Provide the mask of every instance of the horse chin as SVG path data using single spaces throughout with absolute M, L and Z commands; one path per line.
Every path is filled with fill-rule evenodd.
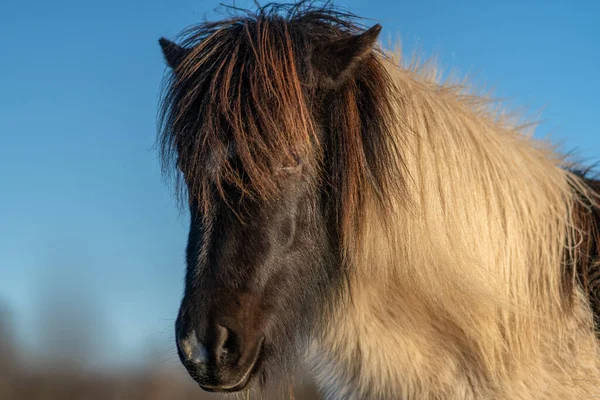
M 262 366 L 261 360 L 259 360 L 245 380 L 234 386 L 226 388 L 216 388 L 206 387 L 200 384 L 198 386 L 206 392 L 215 393 L 229 394 L 241 396 L 244 398 L 249 398 L 253 395 L 258 395 L 258 398 L 263 398 L 262 394 L 268 392 L 267 377 L 268 373 Z
M 239 382 L 229 386 L 221 386 L 215 387 L 207 385 L 199 384 L 200 388 L 207 392 L 224 393 L 237 393 L 248 392 L 252 391 L 255 386 L 259 386 L 255 383 L 257 382 L 256 376 L 259 374 L 253 368 L 243 380 Z
M 263 340 L 257 349 L 256 354 L 252 362 L 245 369 L 240 378 L 235 378 L 233 383 L 222 383 L 218 385 L 213 385 L 197 382 L 201 389 L 208 392 L 227 393 L 232 393 L 249 392 L 256 388 L 260 388 L 262 379 L 259 378 L 263 373 L 262 367 L 264 359 L 264 342 Z

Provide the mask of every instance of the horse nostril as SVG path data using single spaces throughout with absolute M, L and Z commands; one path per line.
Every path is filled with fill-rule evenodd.
M 220 363 L 233 364 L 239 359 L 240 353 L 240 344 L 238 335 L 232 330 L 222 325 L 217 325 L 218 333 L 218 339 L 217 344 L 215 347 L 215 352 L 217 356 L 217 362 Z

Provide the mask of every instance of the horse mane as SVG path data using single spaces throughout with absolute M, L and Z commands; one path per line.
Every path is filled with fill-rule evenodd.
M 597 294 L 600 265 L 597 253 L 600 194 L 575 171 L 580 166 L 547 142 L 533 137 L 534 125 L 504 111 L 497 102 L 476 94 L 466 84 L 439 81 L 440 73 L 428 64 L 415 64 L 398 56 L 383 61 L 394 84 L 393 97 L 395 135 L 400 137 L 406 189 L 400 193 L 388 192 L 394 213 L 384 215 L 377 200 L 363 208 L 364 233 L 351 245 L 354 250 L 355 290 L 341 330 L 359 334 L 353 321 L 371 313 L 379 316 L 374 321 L 393 315 L 385 322 L 390 336 L 376 343 L 361 344 L 360 352 L 382 361 L 377 373 L 382 373 L 403 348 L 409 359 L 442 360 L 436 367 L 419 364 L 392 372 L 407 385 L 405 395 L 426 387 L 440 389 L 440 383 L 427 380 L 454 375 L 457 369 L 470 375 L 468 383 L 446 382 L 447 387 L 494 387 L 509 391 L 506 381 L 537 382 L 527 390 L 542 392 L 545 385 L 555 390 L 557 378 L 567 388 L 586 387 L 593 391 L 600 376 L 600 347 L 594 335 L 592 307 L 598 310 Z M 357 340 L 347 336 L 340 338 L 328 337 L 327 346 L 340 346 L 343 340 Z M 378 376 L 365 377 L 362 386 L 379 387 Z M 523 386 L 521 394 L 514 392 L 507 398 L 528 397 Z M 411 326 L 395 325 L 393 321 L 410 321 Z M 346 349 L 350 357 L 358 357 L 357 350 Z M 579 358 L 583 353 L 590 356 L 585 362 Z M 446 392 L 440 398 L 453 398 Z M 435 343 L 431 348 L 421 343 Z
M 182 174 L 176 174 L 179 184 L 204 210 L 210 206 L 213 189 L 227 202 L 226 187 L 235 187 L 243 197 L 266 200 L 277 195 L 277 178 L 275 172 L 278 167 L 297 163 L 299 159 L 314 168 L 327 170 L 320 173 L 337 204 L 340 236 L 358 230 L 360 209 L 364 207 L 364 193 L 374 188 L 381 203 L 386 201 L 385 193 L 402 190 L 403 175 L 399 173 L 399 150 L 386 138 L 393 137 L 393 127 L 388 123 L 394 113 L 388 92 L 392 86 L 386 71 L 376 54 L 382 54 L 376 49 L 364 59 L 364 64 L 350 83 L 319 99 L 319 73 L 309 58 L 320 44 L 360 33 L 364 27 L 358 17 L 338 10 L 329 5 L 316 6 L 307 1 L 288 5 L 269 4 L 253 12 L 236 9 L 238 15 L 216 22 L 205 22 L 182 32 L 181 43 L 189 52 L 166 79 L 160 117 L 160 142 L 164 171 L 171 172 L 176 162 Z M 317 127 L 312 115 L 321 116 L 331 123 Z

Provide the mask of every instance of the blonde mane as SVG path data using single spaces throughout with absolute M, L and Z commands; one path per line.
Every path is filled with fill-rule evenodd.
M 389 138 L 392 146 L 400 149 L 406 175 L 406 191 L 385 193 L 393 201 L 392 213 L 383 211 L 375 193 L 363 193 L 367 200 L 360 217 L 363 224 L 358 237 L 348 236 L 345 246 L 354 265 L 346 303 L 330 316 L 334 320 L 314 344 L 308 358 L 320 385 L 329 389 L 332 398 L 499 399 L 579 399 L 600 398 L 600 346 L 594 334 L 593 318 L 586 297 L 576 285 L 573 271 L 583 234 L 574 223 L 574 214 L 581 197 L 597 201 L 579 177 L 568 170 L 573 166 L 551 146 L 532 137 L 532 132 L 496 110 L 487 98 L 469 94 L 463 86 L 437 82 L 433 68 L 397 67 L 405 62 L 400 57 L 380 58 L 393 82 L 396 135 Z

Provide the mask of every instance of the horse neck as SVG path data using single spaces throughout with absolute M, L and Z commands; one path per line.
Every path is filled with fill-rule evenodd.
M 563 247 L 569 242 L 570 210 L 573 206 L 572 179 L 556 152 L 478 106 L 483 102 L 419 78 L 414 72 L 388 66 L 397 86 L 397 137 L 406 167 L 409 196 L 394 198 L 394 215 L 380 212 L 374 200 L 362 210 L 363 234 L 355 243 L 350 288 L 321 337 L 315 341 L 309 360 L 321 382 L 328 382 L 331 391 L 364 398 L 423 398 L 474 398 L 482 395 L 477 388 L 490 387 L 505 395 L 519 383 L 523 390 L 519 398 L 536 398 L 536 393 L 554 390 L 553 399 L 569 393 L 557 389 L 557 382 L 585 397 L 596 384 L 574 384 L 574 379 L 591 382 L 600 378 L 600 367 L 596 359 L 598 344 L 589 329 L 589 318 L 580 302 L 567 317 L 561 301 Z

